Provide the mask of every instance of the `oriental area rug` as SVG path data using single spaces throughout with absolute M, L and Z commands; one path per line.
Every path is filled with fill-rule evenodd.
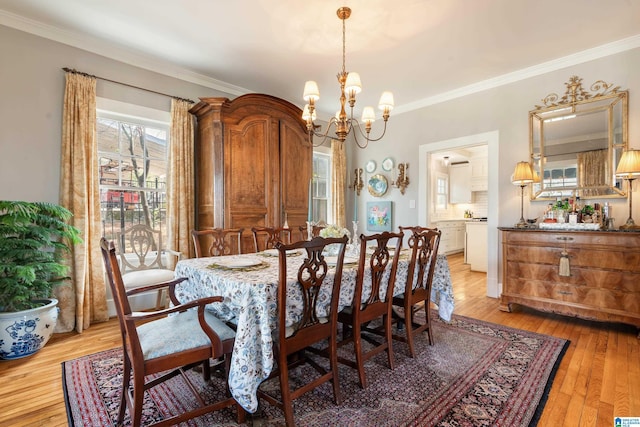
M 334 405 L 331 385 L 327 383 L 294 401 L 296 425 L 304 426 L 535 426 L 542 411 L 557 368 L 568 344 L 566 340 L 454 315 L 450 324 L 433 317 L 434 345 L 430 346 L 425 333 L 415 341 L 417 358 L 411 359 L 406 344 L 394 341 L 395 368 L 392 372 L 388 366 L 385 352 L 366 362 L 367 389 L 360 389 L 356 370 L 340 364 L 340 382 L 343 400 L 339 406 Z M 122 376 L 122 349 L 114 349 L 63 362 L 63 385 L 70 426 L 111 426 L 116 421 Z M 142 425 L 161 419 L 174 408 L 192 405 L 193 398 L 180 376 L 146 394 Z M 284 426 L 283 412 L 262 401 L 257 413 L 248 415 L 247 426 Z M 235 426 L 235 413 L 231 408 L 192 420 L 188 425 L 199 426 Z M 218 398 L 213 394 L 225 389 L 221 378 L 212 378 L 213 385 L 205 384 L 200 373 L 191 371 L 192 379 L 206 396 Z M 302 367 L 293 371 L 296 378 L 311 374 Z M 263 387 L 278 389 L 277 379 L 264 383 Z M 340 348 L 341 353 L 348 354 L 350 346 Z M 130 425 L 127 413 L 124 425 Z

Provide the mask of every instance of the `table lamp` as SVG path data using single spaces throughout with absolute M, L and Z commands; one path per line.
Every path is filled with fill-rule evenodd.
M 625 224 L 621 225 L 619 228 L 624 230 L 625 229 L 631 230 L 636 229 L 640 229 L 640 226 L 636 225 L 632 217 L 632 184 L 634 180 L 640 176 L 640 150 L 633 150 L 629 149 L 623 153 L 616 169 L 616 176 L 628 180 L 628 186 L 629 216 Z
M 521 217 L 519 222 L 514 226 L 518 228 L 523 228 L 527 226 L 527 223 L 524 218 L 523 213 L 523 208 L 524 188 L 528 185 L 534 182 L 535 178 L 535 173 L 530 163 L 523 161 L 517 163 L 514 173 L 511 180 L 514 185 L 519 185 L 521 188 Z

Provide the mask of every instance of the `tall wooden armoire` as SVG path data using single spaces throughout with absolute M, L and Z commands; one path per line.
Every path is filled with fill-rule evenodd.
M 203 229 L 215 227 L 224 228 L 245 227 L 244 247 L 246 251 L 251 249 L 250 228 L 256 226 L 282 227 L 286 218 L 290 228 L 297 230 L 299 225 L 304 225 L 308 215 L 309 185 L 312 174 L 312 150 L 301 109 L 286 101 L 269 95 L 259 94 L 247 94 L 231 100 L 227 98 L 204 98 L 189 111 L 197 117 L 197 133 L 195 153 L 196 199 L 196 228 Z

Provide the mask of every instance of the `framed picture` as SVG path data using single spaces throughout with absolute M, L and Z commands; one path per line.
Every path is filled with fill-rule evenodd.
M 384 202 L 367 202 L 367 231 L 392 231 L 392 201 L 386 201 Z

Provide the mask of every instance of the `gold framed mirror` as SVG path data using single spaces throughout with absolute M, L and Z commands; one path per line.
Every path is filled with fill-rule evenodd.
M 622 154 L 628 147 L 628 91 L 622 91 L 612 85 L 600 80 L 592 84 L 589 92 L 583 88 L 581 78 L 573 75 L 566 84 L 566 93 L 561 97 L 554 93 L 549 94 L 542 100 L 544 104 L 529 112 L 530 161 L 539 177 L 538 182 L 532 183 L 531 200 L 555 200 L 560 197 L 578 196 L 584 199 L 597 198 L 626 197 L 625 193 L 622 189 L 622 179 L 615 176 L 615 170 Z

